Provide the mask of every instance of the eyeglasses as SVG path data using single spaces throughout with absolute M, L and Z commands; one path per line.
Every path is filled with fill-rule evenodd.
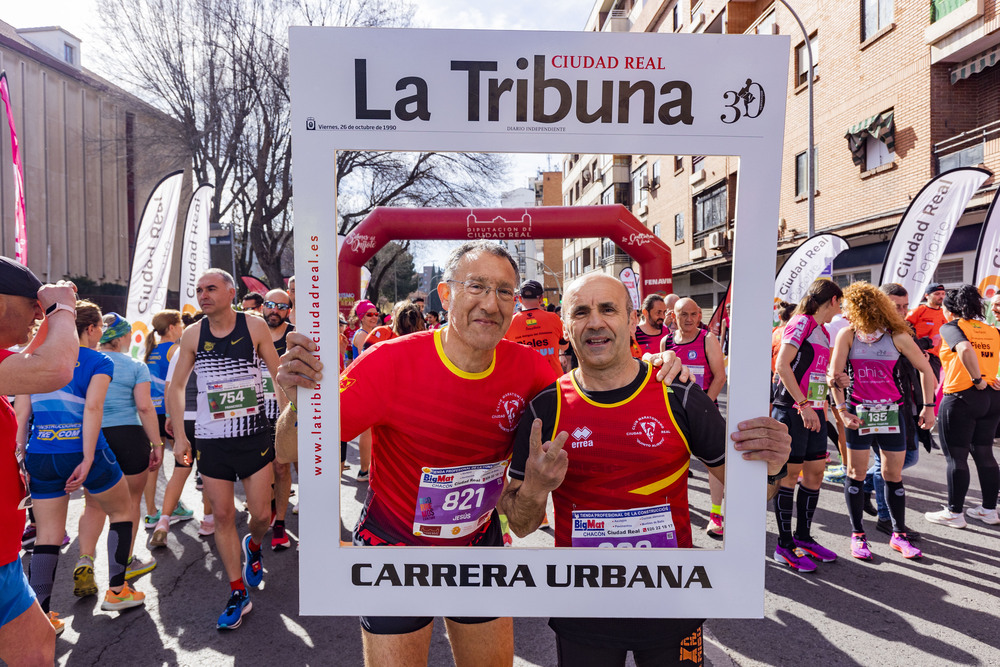
M 292 306 L 289 304 L 277 303 L 273 301 L 264 301 L 263 306 L 270 309 L 275 309 L 281 311 L 285 311 L 290 310 Z
M 488 296 L 491 291 L 495 293 L 498 300 L 504 302 L 511 302 L 514 300 L 515 292 L 512 288 L 504 287 L 493 287 L 484 285 L 476 281 L 464 281 L 448 280 L 445 282 L 461 285 L 468 294 L 475 297 L 483 297 Z

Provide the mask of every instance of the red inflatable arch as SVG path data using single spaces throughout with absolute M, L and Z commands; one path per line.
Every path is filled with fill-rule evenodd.
M 541 207 L 533 208 L 403 208 L 379 207 L 364 219 L 346 238 L 339 256 L 339 303 L 342 310 L 349 310 L 360 294 L 361 267 L 386 244 L 392 240 L 534 239 L 608 237 L 639 264 L 643 295 L 654 293 L 666 294 L 672 292 L 672 262 L 670 248 L 649 230 L 622 205 L 600 206 Z

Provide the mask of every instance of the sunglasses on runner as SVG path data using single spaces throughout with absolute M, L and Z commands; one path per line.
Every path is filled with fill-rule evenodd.
M 292 306 L 289 304 L 281 304 L 271 301 L 264 301 L 263 306 L 267 308 L 274 309 L 281 311 L 285 311 L 290 310 Z
M 379 314 L 375 311 L 370 311 L 363 316 L 366 317 L 377 317 L 378 315 Z

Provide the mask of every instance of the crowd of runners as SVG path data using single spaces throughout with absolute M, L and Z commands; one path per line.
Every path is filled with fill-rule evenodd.
M 618 279 L 594 272 L 567 284 L 560 305 L 546 305 L 541 284 L 521 280 L 516 263 L 501 244 L 474 240 L 455 249 L 436 288 L 444 311 L 427 311 L 422 298 L 397 302 L 388 315 L 367 299 L 340 317 L 341 469 L 368 488 L 353 544 L 367 546 L 506 546 L 549 522 L 546 507 L 551 497 L 556 547 L 621 546 L 668 548 L 693 546 L 687 483 L 692 456 L 709 471 L 711 505 L 706 533 L 720 539 L 725 531 L 724 480 L 727 447 L 749 460 L 765 460 L 778 540 L 773 559 L 800 572 L 811 572 L 842 554 L 870 561 L 881 548 L 869 541 L 865 513 L 903 559 L 920 558 L 919 534 L 908 526 L 903 471 L 938 444 L 947 458 L 947 506 L 924 519 L 963 529 L 968 518 L 996 525 L 1000 477 L 992 442 L 1000 424 L 999 331 L 984 321 L 984 301 L 974 286 L 928 286 L 923 305 L 907 312 L 909 298 L 902 286 L 815 280 L 799 304 L 777 304 L 781 323 L 772 334 L 771 414 L 733 425 L 731 435 L 718 405 L 727 383 L 729 317 L 724 318 L 718 336 L 707 329 L 695 299 L 648 294 L 638 309 Z M 137 351 L 130 322 L 77 297 L 73 284 L 42 285 L 27 268 L 0 257 L 0 447 L 16 456 L 0 466 L 0 659 L 12 664 L 52 661 L 59 611 L 50 607 L 55 586 L 71 587 L 75 596 L 101 595 L 101 610 L 117 612 L 145 604 L 137 579 L 156 567 L 156 550 L 169 546 L 171 525 L 197 518 L 199 535 L 212 536 L 230 591 L 219 590 L 218 630 L 236 630 L 252 607 L 250 592 L 262 584 L 265 552 L 292 546 L 285 525 L 296 461 L 297 387 L 314 388 L 324 377 L 314 340 L 295 331 L 294 277 L 287 289 L 247 295 L 237 309 L 235 280 L 227 272 L 211 268 L 197 282 L 198 312 L 166 310 L 153 315 L 151 333 Z M 637 664 L 701 664 L 701 619 L 552 619 L 560 665 L 622 665 L 631 651 Z M 421 664 L 430 646 L 433 617 L 366 616 L 361 621 L 366 664 Z M 514 660 L 511 618 L 445 618 L 456 665 L 509 665 Z M 824 479 L 844 482 L 844 544 L 819 544 L 810 530 Z M 56 581 L 60 553 L 75 533 L 79 552 L 71 581 Z M 241 481 L 249 516 L 247 535 L 237 533 L 235 483 Z M 82 489 L 86 504 L 78 526 L 66 526 L 70 494 Z M 980 505 L 966 508 L 970 457 L 980 480 Z M 179 500 L 193 470 L 202 507 L 187 508 Z M 449 420 L 427 420 L 431 402 L 454 398 Z M 156 506 L 165 446 L 176 461 Z M 347 473 L 348 442 L 358 439 L 360 469 Z M 94 576 L 94 560 L 106 555 L 110 580 L 99 585 Z M 598 526 L 639 527 L 640 540 Z M 146 541 L 153 558 L 136 555 L 136 541 Z

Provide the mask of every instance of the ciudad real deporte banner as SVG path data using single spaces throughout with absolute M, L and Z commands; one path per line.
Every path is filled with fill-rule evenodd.
M 299 330 L 317 341 L 326 367 L 335 368 L 338 327 L 336 268 L 337 237 L 335 175 L 337 150 L 443 151 L 737 156 L 739 160 L 732 315 L 741 331 L 731 341 L 729 424 L 767 413 L 768 354 L 773 273 L 759 268 L 774 265 L 789 49 L 789 37 L 561 32 L 292 28 L 289 37 L 296 211 L 296 265 Z M 742 460 L 730 447 L 727 481 L 727 531 L 723 550 L 678 549 L 358 548 L 340 545 L 338 391 L 329 377 L 317 391 L 299 393 L 299 449 L 302 535 L 300 605 L 303 614 L 584 616 L 671 617 L 761 617 L 765 558 L 765 465 Z M 715 185 L 728 175 L 719 173 L 706 186 Z

